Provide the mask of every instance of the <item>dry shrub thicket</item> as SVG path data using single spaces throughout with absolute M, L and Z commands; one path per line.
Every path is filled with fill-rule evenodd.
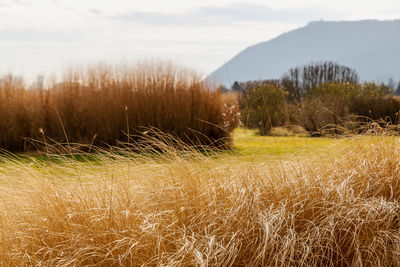
M 23 163 L 19 160 L 6 159 L 0 166 L 0 262 L 5 265 L 81 266 L 85 265 L 204 266 L 246 265 L 253 266 L 399 266 L 400 258 L 400 142 L 397 136 L 373 136 L 369 137 L 353 137 L 346 146 L 341 145 L 319 156 L 296 157 L 283 161 L 266 161 L 256 164 L 236 156 L 210 157 L 189 149 L 178 151 L 155 139 L 151 141 L 156 148 L 152 153 L 134 154 L 130 157 L 101 153 L 93 155 L 96 160 L 91 163 L 62 159 L 61 163 L 43 162 Z M 368 142 L 359 142 L 359 138 L 367 138 Z
M 221 96 L 224 108 L 224 110 L 223 115 L 225 123 L 225 127 L 228 131 L 232 131 L 232 130 L 240 125 L 240 113 L 238 101 L 238 96 L 237 92 L 222 92 Z
M 300 126 L 312 134 L 320 135 L 322 128 L 331 125 L 339 126 L 346 125 L 352 126 L 348 130 L 357 130 L 372 121 L 382 121 L 382 126 L 387 122 L 394 124 L 399 124 L 400 101 L 393 96 L 393 88 L 381 83 L 369 82 L 360 82 L 356 70 L 330 62 L 321 62 L 291 69 L 279 80 L 271 80 L 236 83 L 236 87 L 239 93 L 239 104 L 241 111 L 243 124 L 253 128 L 259 128 L 261 134 L 270 134 L 273 127 L 290 127 L 294 125 Z
M 43 140 L 43 135 L 38 129 L 43 130 L 48 142 L 93 144 L 99 146 L 115 145 L 119 142 L 128 142 L 126 134 L 139 135 L 148 127 L 154 127 L 164 132 L 169 133 L 190 144 L 197 145 L 229 145 L 230 139 L 228 131 L 233 128 L 224 118 L 224 107 L 219 93 L 214 91 L 193 71 L 175 66 L 167 62 L 148 62 L 135 65 L 123 64 L 116 66 L 101 64 L 86 68 L 75 67 L 65 72 L 61 82 L 55 82 L 46 89 L 38 88 L 28 90 L 20 78 L 10 75 L 3 78 L 0 83 L 0 148 L 10 151 L 19 151 L 36 150 L 29 140 Z

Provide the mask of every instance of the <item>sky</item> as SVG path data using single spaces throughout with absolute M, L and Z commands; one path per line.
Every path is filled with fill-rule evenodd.
M 218 68 L 246 47 L 271 39 L 281 34 L 306 25 L 309 21 L 324 20 L 347 20 L 378 19 L 383 20 L 400 19 L 400 1 L 396 0 L 276 0 L 272 1 L 250 0 L 201 0 L 31 0 L 0 0 L 0 74 L 12 73 L 22 75 L 27 79 L 31 79 L 37 75 L 48 75 L 59 72 L 71 65 L 105 62 L 111 63 L 128 62 L 150 59 L 164 59 L 196 69 L 200 74 L 206 75 Z

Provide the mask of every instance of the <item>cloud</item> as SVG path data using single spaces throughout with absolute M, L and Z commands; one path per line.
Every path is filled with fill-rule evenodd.
M 19 5 L 28 5 L 31 3 L 29 1 L 21 0 L 13 0 L 11 1 Z
M 58 30 L 56 31 L 37 29 L 0 29 L 0 42 L 44 42 L 57 43 L 74 42 L 78 42 L 84 40 L 84 35 L 82 32 L 68 31 L 62 31 Z
M 133 11 L 121 14 L 111 17 L 112 19 L 155 26 L 193 26 L 216 25 L 220 24 L 227 25 L 239 22 L 274 22 L 293 23 L 306 22 L 310 20 L 320 19 L 329 15 L 329 11 L 316 8 L 306 10 L 304 9 L 294 9 L 290 8 L 284 9 L 274 9 L 263 5 L 242 3 L 238 3 L 226 6 L 210 6 L 200 7 L 194 10 L 183 13 L 139 12 L 141 11 Z
M 104 15 L 102 14 L 104 13 L 99 10 L 95 8 L 91 9 L 90 8 L 89 12 L 95 15 Z

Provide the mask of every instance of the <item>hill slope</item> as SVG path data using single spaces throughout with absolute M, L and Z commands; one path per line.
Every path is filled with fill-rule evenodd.
M 315 61 L 331 60 L 356 69 L 363 80 L 378 80 L 385 81 L 391 78 L 400 81 L 400 20 L 390 21 L 365 20 L 350 22 L 311 22 L 306 26 L 281 35 L 269 41 L 260 43 L 247 48 L 211 74 L 207 79 L 212 82 L 221 83 L 228 86 L 235 81 L 242 81 L 279 78 L 284 72 L 293 67 L 306 64 Z

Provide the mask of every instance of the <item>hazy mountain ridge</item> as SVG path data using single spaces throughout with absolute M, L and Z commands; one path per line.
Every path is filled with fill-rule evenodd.
M 329 60 L 355 68 L 363 80 L 373 80 L 386 81 L 390 78 L 400 81 L 400 20 L 388 21 L 365 20 L 352 22 L 346 21 L 331 22 L 325 21 L 311 22 L 306 26 L 283 34 L 269 41 L 256 44 L 247 48 L 234 57 L 224 65 L 209 75 L 208 80 L 215 83 L 221 83 L 229 87 L 234 81 L 242 81 L 279 78 L 284 72 L 293 67 L 306 64 L 312 62 Z

